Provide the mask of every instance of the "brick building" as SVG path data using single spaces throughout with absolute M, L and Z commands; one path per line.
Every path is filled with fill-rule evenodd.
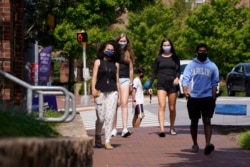
M 17 77 L 21 79 L 23 78 L 23 71 L 24 67 L 23 63 L 24 43 L 24 0 L 0 0 L 0 58 L 0 70 L 13 74 Z M 7 80 L 4 80 L 2 76 L 0 76 L 1 94 L 1 100 L 12 103 L 17 104 L 21 103 L 22 95 L 22 87 Z

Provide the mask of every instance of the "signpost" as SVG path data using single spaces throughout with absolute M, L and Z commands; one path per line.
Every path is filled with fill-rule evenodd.
M 87 94 L 87 81 L 90 77 L 89 70 L 90 69 L 86 68 L 86 44 L 88 41 L 88 37 L 87 32 L 83 31 L 78 33 L 77 34 L 77 41 L 81 43 L 83 48 L 83 71 L 84 87 L 84 94 L 81 98 L 81 104 L 84 105 L 89 105 L 90 103 L 90 98 Z

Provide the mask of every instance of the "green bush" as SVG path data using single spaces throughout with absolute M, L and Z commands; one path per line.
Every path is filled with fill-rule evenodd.
M 245 132 L 241 133 L 238 139 L 238 142 L 241 147 L 242 148 L 248 150 L 250 150 L 250 131 Z
M 220 84 L 219 96 L 229 96 L 227 94 L 227 90 L 225 81 L 221 81 Z M 245 95 L 245 93 L 243 92 L 236 92 L 235 96 L 238 97 L 244 97 Z
M 226 84 L 224 82 L 220 82 L 220 86 L 219 95 L 222 96 L 227 96 Z
M 0 133 L 0 137 L 55 137 L 60 135 L 53 129 L 53 126 L 55 126 L 55 124 L 47 123 L 37 120 L 35 116 L 34 115 L 30 115 L 25 111 L 23 111 L 19 109 L 14 109 L 9 107 L 5 107 L 1 106 L 0 113 L 0 128 L 1 126 Z
M 85 92 L 89 95 L 91 95 L 91 90 L 92 92 L 91 87 L 91 85 L 92 79 L 89 79 L 87 82 L 87 92 Z M 78 95 L 84 95 L 84 82 L 82 82 L 81 88 L 80 88 L 78 93 L 80 94 Z

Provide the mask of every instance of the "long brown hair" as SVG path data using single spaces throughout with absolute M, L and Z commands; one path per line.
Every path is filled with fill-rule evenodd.
M 118 42 L 119 42 L 120 39 L 124 37 L 126 38 L 127 42 L 127 46 L 123 49 L 121 49 L 121 51 L 124 55 L 125 56 L 124 58 L 124 62 L 127 64 L 131 63 L 130 62 L 131 60 L 134 65 L 135 57 L 134 52 L 133 52 L 130 41 L 128 37 L 125 33 L 122 33 L 114 39 Z

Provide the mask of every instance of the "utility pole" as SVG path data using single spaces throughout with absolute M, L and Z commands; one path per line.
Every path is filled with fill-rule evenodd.
M 90 77 L 89 70 L 90 69 L 86 68 L 86 44 L 88 41 L 88 37 L 87 32 L 83 31 L 78 33 L 77 34 L 77 41 L 80 42 L 81 42 L 83 50 L 83 71 L 84 87 L 84 94 L 81 98 L 81 104 L 86 106 L 90 104 L 90 98 L 87 94 L 87 81 Z

